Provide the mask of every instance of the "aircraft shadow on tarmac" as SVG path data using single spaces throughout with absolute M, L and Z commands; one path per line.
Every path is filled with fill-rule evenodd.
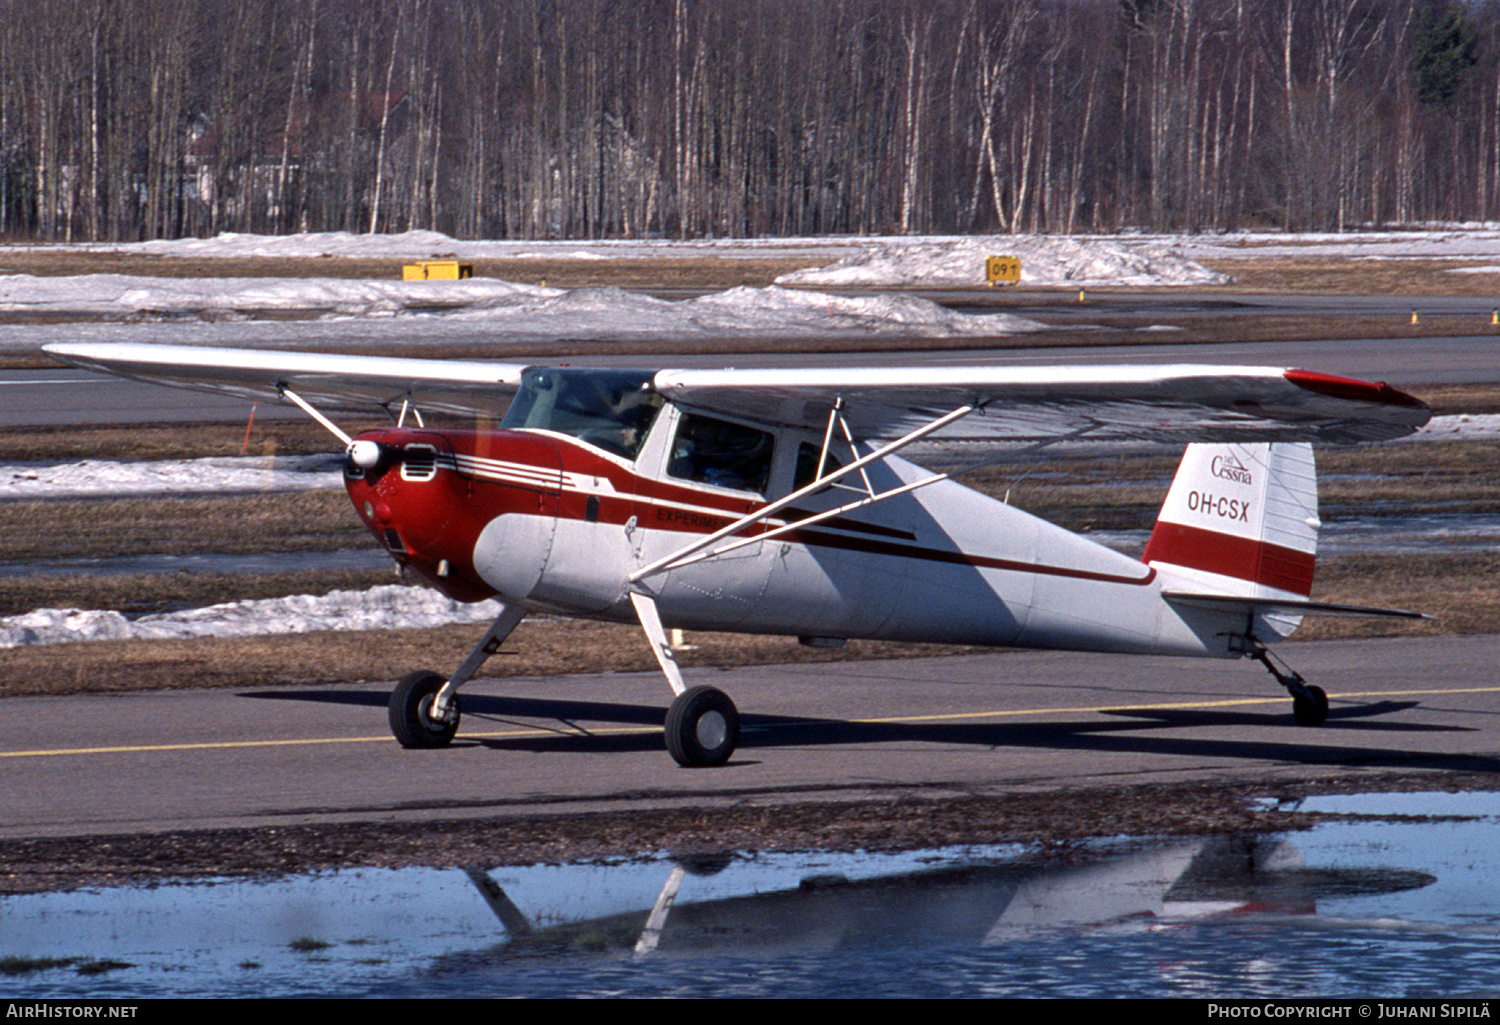
M 1031 721 L 1024 723 L 875 723 L 742 713 L 740 754 L 727 765 L 746 764 L 749 749 L 911 742 L 998 748 L 1025 748 L 1382 766 L 1446 768 L 1458 771 L 1500 771 L 1500 759 L 1464 753 L 1396 749 L 1328 742 L 1328 730 L 1374 734 L 1451 733 L 1473 732 L 1471 727 L 1392 722 L 1378 718 L 1420 706 L 1418 701 L 1381 701 L 1355 705 L 1335 705 L 1324 727 L 1304 728 L 1306 739 L 1291 743 L 1255 732 L 1292 727 L 1291 713 L 1177 709 L 1134 709 L 1100 710 L 1107 719 L 1083 721 Z M 462 699 L 464 723 L 453 745 L 478 744 L 498 751 L 559 752 L 660 751 L 663 742 L 654 729 L 664 724 L 665 708 L 653 705 L 467 694 Z M 270 690 L 241 693 L 242 697 L 341 704 L 385 708 L 389 697 L 385 691 L 323 690 Z M 1248 731 L 1236 739 L 1162 736 L 1161 729 L 1235 726 Z M 482 733 L 506 724 L 526 728 L 528 735 L 513 737 L 465 737 L 465 732 Z M 606 732 L 618 727 L 650 727 L 622 733 Z

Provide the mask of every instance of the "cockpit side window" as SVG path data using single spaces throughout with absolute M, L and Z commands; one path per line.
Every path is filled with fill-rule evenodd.
M 540 429 L 565 434 L 614 454 L 634 460 L 664 401 L 652 385 L 653 373 L 637 371 L 579 370 L 552 368 L 530 368 L 523 373 L 521 387 L 500 425 L 505 429 Z
M 670 476 L 732 489 L 765 493 L 769 480 L 773 450 L 773 435 L 751 427 L 704 416 L 684 414 L 680 420 L 667 470 Z

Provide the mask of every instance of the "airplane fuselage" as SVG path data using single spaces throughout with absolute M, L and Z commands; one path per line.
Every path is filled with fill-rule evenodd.
M 533 429 L 466 431 L 391 428 L 360 436 L 381 446 L 382 462 L 369 471 L 351 467 L 345 483 L 357 511 L 395 558 L 450 597 L 468 602 L 492 597 L 576 616 L 633 622 L 632 586 L 654 596 L 664 624 L 685 629 L 784 634 L 829 641 L 849 638 L 1198 655 L 1233 655 L 1227 637 L 1242 625 L 1220 612 L 1178 608 L 1161 599 L 1161 571 L 948 480 L 761 541 L 772 530 L 850 501 L 850 488 L 830 487 L 729 538 L 744 543 L 723 555 L 630 580 L 633 573 L 756 510 L 808 479 L 808 453 L 821 451 L 822 438 L 786 428 L 767 441 L 731 436 L 741 450 L 765 450 L 709 471 L 688 466 L 686 431 L 703 428 L 668 403 L 633 453 L 618 454 L 567 434 Z M 869 467 L 863 483 L 878 492 L 928 476 L 927 470 L 889 456 Z

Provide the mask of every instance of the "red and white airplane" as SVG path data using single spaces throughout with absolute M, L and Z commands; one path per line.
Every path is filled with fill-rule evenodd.
M 48 354 L 77 366 L 143 380 L 297 404 L 339 436 L 347 451 L 346 487 L 360 517 L 395 559 L 454 600 L 500 599 L 504 610 L 452 675 L 416 672 L 398 684 L 389 702 L 392 731 L 405 747 L 446 746 L 460 723 L 456 693 L 531 610 L 641 624 L 675 696 L 666 718 L 666 747 L 685 766 L 723 764 L 738 744 L 738 712 L 729 697 L 713 687 L 685 685 L 666 635 L 669 628 L 795 635 L 816 646 L 855 638 L 1257 659 L 1291 693 L 1296 721 L 1316 726 L 1327 714 L 1326 694 L 1271 658 L 1266 645 L 1290 634 L 1305 614 L 1323 612 L 1414 617 L 1415 613 L 1313 602 L 1310 597 L 1319 522 L 1312 442 L 1357 443 L 1408 435 L 1430 418 L 1422 402 L 1388 386 L 1301 370 L 1192 365 L 628 371 L 155 345 L 79 343 L 46 345 Z M 1188 446 L 1142 559 L 1130 558 L 908 462 L 898 453 L 917 442 L 951 442 L 972 469 L 1070 440 L 1180 442 Z M 349 437 L 326 414 L 350 410 L 386 412 L 395 425 Z M 424 427 L 420 411 L 498 417 L 497 429 L 442 430 Z

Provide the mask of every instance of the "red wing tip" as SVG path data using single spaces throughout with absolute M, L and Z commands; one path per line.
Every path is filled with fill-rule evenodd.
M 1284 372 L 1285 378 L 1293 384 L 1316 393 L 1347 400 L 1423 409 L 1428 408 L 1422 400 L 1382 382 L 1374 382 L 1300 369 L 1289 369 Z

